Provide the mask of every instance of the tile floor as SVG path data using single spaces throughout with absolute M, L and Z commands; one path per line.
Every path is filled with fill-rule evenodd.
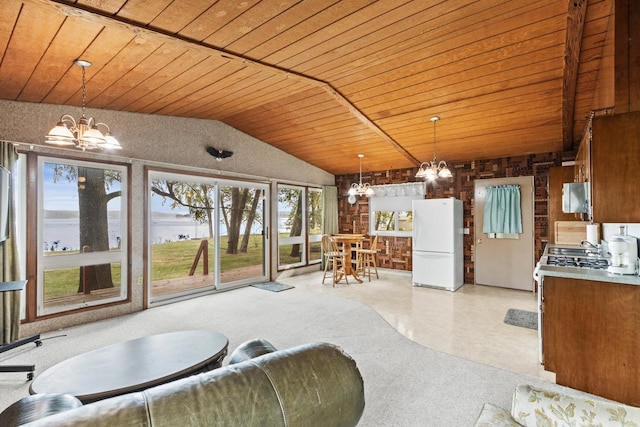
M 549 381 L 554 381 L 554 375 L 544 370 L 538 359 L 538 332 L 534 330 L 505 324 L 503 320 L 509 308 L 536 311 L 537 297 L 535 293 L 486 286 L 467 284 L 453 292 L 437 289 L 412 286 L 410 273 L 387 270 L 380 270 L 380 279 L 373 278 L 370 283 L 365 279 L 364 283 L 338 284 L 333 288 L 330 274 L 322 285 L 322 272 L 277 279 L 282 282 L 314 292 L 322 292 L 357 300 L 368 305 L 378 312 L 391 326 L 410 339 L 426 346 L 457 356 Z

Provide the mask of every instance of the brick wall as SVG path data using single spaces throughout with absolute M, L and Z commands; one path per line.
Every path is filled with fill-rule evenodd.
M 474 283 L 474 246 L 473 242 L 474 228 L 474 180 L 481 179 L 526 176 L 534 176 L 535 193 L 534 200 L 535 258 L 540 257 L 549 237 L 547 180 L 549 167 L 560 166 L 563 160 L 560 154 L 548 153 L 542 154 L 467 162 L 458 164 L 449 164 L 454 176 L 449 179 L 438 179 L 435 184 L 428 183 L 426 198 L 443 198 L 454 197 L 463 201 L 464 211 L 464 227 L 469 229 L 469 234 L 464 236 L 464 261 L 465 283 Z M 359 180 L 358 174 L 336 176 L 339 198 L 339 227 L 341 233 L 361 233 L 368 234 L 369 206 L 367 197 L 358 197 L 355 205 L 350 205 L 347 200 L 347 192 L 350 184 Z M 387 237 L 379 236 L 378 247 L 381 251 L 378 256 L 379 265 L 384 268 L 404 270 L 411 270 L 411 238 L 401 237 Z M 418 168 L 371 172 L 363 171 L 362 181 L 371 185 L 395 184 L 416 181 L 414 176 Z

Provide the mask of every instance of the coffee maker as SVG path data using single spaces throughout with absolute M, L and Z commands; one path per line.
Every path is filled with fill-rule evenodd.
M 637 240 L 635 237 L 621 234 L 617 235 L 613 235 L 608 242 L 608 249 L 611 255 L 611 259 L 608 271 L 612 273 L 631 275 L 636 274 L 637 268 L 638 251 L 637 246 Z

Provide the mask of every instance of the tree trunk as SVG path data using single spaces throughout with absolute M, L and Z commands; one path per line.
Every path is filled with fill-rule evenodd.
M 239 240 L 244 210 L 247 201 L 249 190 L 247 189 L 241 189 L 237 187 L 232 187 L 231 194 L 232 205 L 230 211 L 230 217 L 228 233 L 228 245 L 226 253 L 229 254 L 237 254 L 238 252 Z
M 256 212 L 259 204 L 262 190 L 256 188 L 252 202 L 251 209 L 248 215 L 241 245 L 239 252 L 246 253 L 248 249 L 248 245 L 251 233 L 251 228 L 256 216 Z
M 212 209 L 207 209 L 206 215 L 207 217 L 208 227 L 209 237 L 211 240 L 214 236 L 213 225 L 213 220 Z
M 293 221 L 292 228 L 290 233 L 290 237 L 298 236 L 302 236 L 302 200 L 302 196 L 303 195 L 299 194 Z M 294 244 L 291 251 L 290 256 L 296 258 L 300 258 L 300 244 Z
M 109 251 L 107 203 L 109 199 L 106 193 L 104 171 L 96 168 L 78 167 L 78 189 L 80 246 L 83 251 L 90 252 Z M 88 292 L 94 290 L 114 287 L 113 283 L 110 263 L 92 266 L 80 267 L 80 275 L 78 292 Z

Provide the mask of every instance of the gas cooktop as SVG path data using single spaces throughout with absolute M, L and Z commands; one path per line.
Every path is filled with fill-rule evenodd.
M 609 265 L 608 260 L 603 258 L 572 257 L 562 256 L 556 256 L 548 255 L 546 265 L 562 267 L 570 267 L 587 268 L 599 270 L 606 270 Z

